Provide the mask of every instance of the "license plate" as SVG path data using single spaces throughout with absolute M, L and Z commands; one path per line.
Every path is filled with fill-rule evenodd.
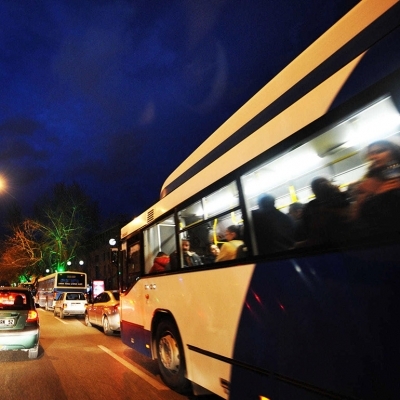
M 0 319 L 0 325 L 2 325 L 9 326 L 14 325 L 14 319 Z

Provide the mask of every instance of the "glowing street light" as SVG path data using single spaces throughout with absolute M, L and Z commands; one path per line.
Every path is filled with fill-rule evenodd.
M 0 192 L 5 191 L 6 187 L 6 183 L 5 179 L 1 176 L 0 177 Z
M 72 261 L 68 260 L 66 264 L 68 265 L 69 268 L 72 264 Z M 78 262 L 80 266 L 83 266 L 84 265 L 84 261 L 82 260 L 81 260 Z

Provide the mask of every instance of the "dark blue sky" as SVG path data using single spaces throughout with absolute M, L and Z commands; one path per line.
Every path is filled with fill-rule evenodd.
M 56 183 L 78 181 L 93 199 L 98 201 L 104 216 L 114 213 L 125 213 L 132 217 L 142 212 L 158 199 L 162 183 L 175 168 L 245 102 L 355 4 L 358 0 L 254 0 L 250 1 L 224 0 L 138 1 L 108 0 L 0 0 L 0 172 L 8 182 L 7 192 L 1 195 L 1 215 L 11 200 L 17 200 L 27 214 L 38 195 Z

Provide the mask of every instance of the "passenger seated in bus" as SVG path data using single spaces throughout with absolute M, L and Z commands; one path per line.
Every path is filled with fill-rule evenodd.
M 355 204 L 355 215 L 359 234 L 375 235 L 390 232 L 400 232 L 400 147 L 394 143 L 388 140 L 381 140 L 370 144 L 367 148 L 366 160 L 370 163 L 369 168 L 366 175 L 357 186 L 357 198 Z
M 258 199 L 258 209 L 252 211 L 252 217 L 257 247 L 258 254 L 269 254 L 289 249 L 294 246 L 294 222 L 289 216 L 275 208 L 275 197 L 269 194 L 261 194 Z
M 227 227 L 225 233 L 225 238 L 227 241 L 222 246 L 219 254 L 216 259 L 217 262 L 235 259 L 237 258 L 237 253 L 239 248 L 245 244 L 241 239 L 240 235 L 241 233 L 240 226 L 236 225 L 232 225 Z
M 201 265 L 203 264 L 201 257 L 194 252 L 190 251 L 190 243 L 189 239 L 183 239 L 181 245 L 182 252 L 183 258 L 183 268 Z M 170 254 L 170 269 L 175 271 L 178 267 L 178 256 L 176 251 Z
M 200 256 L 198 255 L 194 252 L 190 251 L 190 241 L 187 239 L 183 239 L 181 244 L 182 248 L 183 258 L 183 267 L 189 267 L 193 266 L 202 265 L 203 263 Z
M 168 265 L 170 261 L 170 257 L 166 254 L 163 252 L 158 252 L 155 258 L 154 257 L 154 261 L 153 265 L 150 270 L 149 273 L 156 273 L 163 272 L 167 269 L 167 265 Z
M 290 204 L 289 208 L 288 215 L 292 220 L 294 225 L 294 238 L 295 242 L 299 242 L 305 240 L 305 235 L 302 223 L 302 217 L 304 208 L 304 204 L 299 202 L 295 202 L 291 204 Z
M 216 259 L 220 252 L 220 249 L 217 244 L 211 243 L 208 246 L 207 253 L 204 258 L 204 263 L 207 264 L 213 263 L 216 262 Z
M 316 197 L 305 206 L 302 217 L 306 238 L 305 245 L 335 245 L 344 244 L 352 237 L 351 224 L 351 209 L 350 204 L 345 193 L 341 192 L 339 188 L 331 183 L 329 180 L 323 177 L 317 177 L 312 180 L 311 184 L 311 188 Z

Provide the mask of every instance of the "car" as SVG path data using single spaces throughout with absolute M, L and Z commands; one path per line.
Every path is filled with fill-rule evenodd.
M 90 327 L 90 326 L 95 325 L 103 327 L 103 331 L 105 335 L 111 335 L 115 332 L 120 331 L 119 297 L 119 290 L 106 290 L 95 297 L 93 301 L 88 303 L 85 315 L 85 324 Z
M 58 316 L 62 319 L 66 316 L 83 316 L 85 313 L 87 302 L 85 294 L 81 292 L 60 292 L 57 297 L 54 306 L 54 316 Z
M 14 287 L 0 287 L 0 351 L 9 351 L 20 350 L 28 352 L 28 358 L 33 359 L 38 358 L 40 330 L 39 317 L 31 292 L 27 289 Z

